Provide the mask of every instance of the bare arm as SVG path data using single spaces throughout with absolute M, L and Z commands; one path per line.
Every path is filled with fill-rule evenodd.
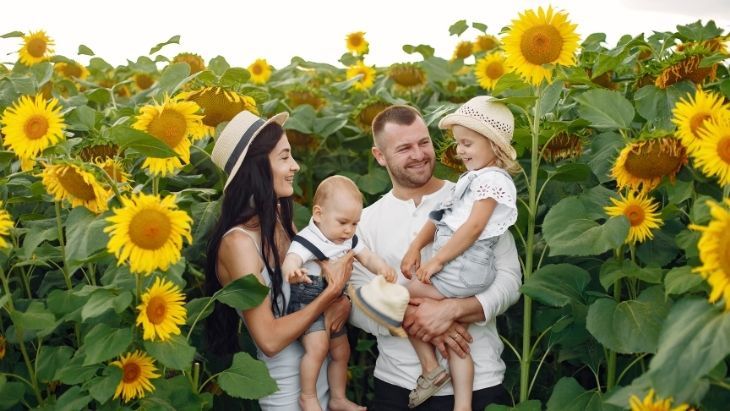
M 366 247 L 356 255 L 356 259 L 367 269 L 372 272 L 385 277 L 387 281 L 393 283 L 396 279 L 396 271 L 386 263 L 383 259 Z
M 429 219 L 412 241 L 401 261 L 401 271 L 405 277 L 410 279 L 415 272 L 420 268 L 421 258 L 420 252 L 424 247 L 432 242 L 436 231 L 436 225 Z
M 287 254 L 282 264 L 282 273 L 287 281 L 291 284 L 304 282 L 311 283 L 311 279 L 307 275 L 307 270 L 302 267 L 303 261 L 301 257 L 295 253 L 287 253 Z

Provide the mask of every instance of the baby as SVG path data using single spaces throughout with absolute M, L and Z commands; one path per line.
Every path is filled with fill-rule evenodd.
M 396 271 L 361 243 L 355 234 L 362 210 L 363 197 L 354 182 L 347 177 L 336 175 L 323 180 L 317 189 L 313 201 L 312 218 L 309 224 L 294 237 L 282 266 L 282 272 L 292 288 L 287 313 L 298 311 L 317 297 L 325 287 L 320 268 L 316 261 L 339 258 L 352 249 L 357 260 L 372 272 L 383 276 L 391 283 L 395 281 Z M 331 356 L 328 373 L 331 398 L 328 406 L 330 410 L 362 410 L 366 409 L 350 402 L 345 395 L 347 368 L 350 352 L 345 327 L 331 335 L 325 326 L 324 317 L 320 316 L 309 328 L 301 338 L 305 352 L 300 365 L 301 396 L 300 405 L 304 411 L 322 410 L 317 398 L 316 381 L 321 367 L 329 352 Z

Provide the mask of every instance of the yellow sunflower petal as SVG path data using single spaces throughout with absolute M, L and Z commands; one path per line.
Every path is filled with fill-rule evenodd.
M 47 60 L 54 54 L 54 41 L 46 35 L 45 31 L 41 30 L 36 32 L 31 32 L 27 35 L 23 36 L 24 43 L 19 51 L 19 59 L 21 63 L 27 66 L 31 66 Z
M 356 55 L 361 55 L 366 54 L 369 50 L 369 43 L 364 39 L 365 32 L 359 31 L 361 32 L 354 32 L 347 35 L 346 40 L 346 46 L 347 50 Z
M 7 237 L 14 225 L 12 218 L 9 213 L 6 209 L 2 208 L 2 202 L 0 202 L 0 248 L 4 248 L 8 247 Z
M 486 90 L 493 90 L 498 81 L 506 72 L 506 59 L 502 53 L 491 53 L 478 61 L 474 69 L 475 75 L 480 86 Z
M 264 84 L 268 81 L 271 76 L 272 72 L 271 68 L 268 63 L 265 59 L 257 59 L 247 68 L 251 76 L 250 79 L 254 84 Z
M 361 76 L 352 86 L 354 89 L 362 91 L 366 90 L 373 86 L 376 74 L 375 69 L 369 66 L 365 65 L 363 61 L 358 61 L 357 63 L 349 67 L 346 72 L 346 76 L 347 80 L 353 79 L 360 74 Z
M 55 97 L 46 102 L 42 95 L 38 94 L 33 98 L 24 95 L 10 107 L 6 108 L 0 120 L 0 124 L 3 124 L 2 133 L 4 134 L 3 145 L 10 148 L 22 159 L 31 159 L 37 157 L 47 148 L 59 142 L 64 138 L 63 131 L 66 126 L 61 111 L 61 107 Z
M 222 122 L 229 121 L 237 114 L 242 111 L 246 110 L 258 115 L 259 114 L 257 109 L 255 100 L 251 97 L 234 91 L 218 87 L 207 87 L 182 93 L 177 96 L 177 98 L 193 102 L 199 105 L 204 115 L 202 121 L 206 128 L 206 134 L 211 135 L 215 132 L 215 128 Z
M 717 121 L 713 120 L 708 123 L 700 130 L 700 134 L 701 138 L 697 144 L 693 156 L 695 160 L 695 164 L 705 175 L 717 177 L 721 186 L 730 185 L 730 117 Z
M 612 198 L 609 200 L 615 205 L 604 207 L 605 212 L 610 216 L 618 216 L 622 215 L 626 216 L 630 223 L 629 233 L 626 240 L 627 245 L 653 238 L 653 234 L 651 230 L 659 228 L 663 223 L 656 211 L 659 205 L 655 203 L 642 192 L 637 195 L 630 191 L 627 196 L 620 195 L 620 199 Z
M 697 89 L 694 96 L 683 98 L 676 104 L 672 112 L 673 116 L 672 122 L 678 127 L 677 134 L 681 138 L 684 145 L 688 148 L 690 153 L 693 153 L 701 140 L 701 131 L 706 123 L 711 120 L 717 121 L 724 117 L 730 117 L 730 104 L 723 104 L 723 97 L 719 94 L 711 92 L 706 92 L 701 89 Z
M 122 369 L 122 378 L 115 391 L 114 400 L 121 395 L 125 403 L 136 398 L 143 398 L 147 392 L 152 392 L 156 389 L 150 380 L 155 378 L 160 377 L 154 364 L 154 360 L 144 352 L 137 350 L 121 356 L 119 360 L 110 363 Z
M 162 341 L 168 340 L 171 336 L 180 334 L 180 330 L 179 326 L 185 324 L 187 312 L 184 306 L 185 302 L 185 297 L 180 288 L 170 282 L 157 277 L 152 287 L 147 290 L 142 296 L 142 302 L 137 308 L 139 312 L 137 319 L 136 324 L 143 326 L 143 338 L 146 340 L 154 340 L 158 339 Z
M 61 164 L 46 165 L 42 174 L 42 181 L 48 193 L 52 195 L 56 201 L 61 201 L 66 200 L 70 202 L 72 207 L 83 206 L 96 213 L 102 212 L 108 209 L 107 203 L 112 194 L 110 190 L 103 187 L 94 175 L 78 166 L 73 164 L 59 163 Z
M 619 154 L 611 171 L 612 176 L 616 179 L 618 187 L 622 189 L 627 187 L 636 190 L 649 191 L 658 186 L 664 176 L 668 177 L 672 182 L 683 165 L 687 164 L 687 157 L 686 150 L 679 140 L 670 136 L 645 141 L 633 142 L 624 147 Z

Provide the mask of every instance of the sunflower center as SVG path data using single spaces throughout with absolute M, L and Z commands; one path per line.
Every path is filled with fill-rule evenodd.
M 533 64 L 540 65 L 553 62 L 559 58 L 563 45 L 563 40 L 558 30 L 554 26 L 546 24 L 528 28 L 523 35 L 520 46 L 523 55 L 527 61 Z
M 75 197 L 87 201 L 95 200 L 96 196 L 92 186 L 84 181 L 83 177 L 72 167 L 67 167 L 63 173 L 64 175 L 58 174 L 58 180 L 65 190 Z
M 25 134 L 28 139 L 34 140 L 39 139 L 46 135 L 48 130 L 49 126 L 48 120 L 43 116 L 39 115 L 34 115 L 28 119 L 25 124 L 24 127 Z
M 167 306 L 165 299 L 162 297 L 157 296 L 150 299 L 147 305 L 146 312 L 148 318 L 151 323 L 157 325 L 161 324 L 166 318 Z
M 134 244 L 144 249 L 151 250 L 156 250 L 162 247 L 169 239 L 172 229 L 171 222 L 167 215 L 157 210 L 149 209 L 138 211 L 129 224 L 129 237 Z
M 486 75 L 491 79 L 495 80 L 501 78 L 504 73 L 504 66 L 499 62 L 491 62 L 486 68 Z
M 80 66 L 76 64 L 69 64 L 65 66 L 64 65 L 63 72 L 67 77 L 69 77 L 78 78 L 82 76 L 82 71 Z
M 187 123 L 184 115 L 175 110 L 163 109 L 159 116 L 158 116 L 151 121 L 148 127 L 149 133 L 166 143 L 169 147 L 174 148 L 185 138 L 187 129 Z
M 141 374 L 141 368 L 137 363 L 133 362 L 127 362 L 123 367 L 123 383 L 132 383 L 138 380 Z
M 36 58 L 40 58 L 43 57 L 47 49 L 47 43 L 43 39 L 37 38 L 33 38 L 28 41 L 27 46 L 27 50 L 29 54 Z
M 258 75 L 262 74 L 263 70 L 261 66 L 262 65 L 257 64 L 253 66 L 251 70 L 254 73 L 252 74 Z
M 632 205 L 628 205 L 624 211 L 624 215 L 628 218 L 632 227 L 638 226 L 644 221 L 645 215 L 644 210 L 640 206 L 635 204 L 630 204 Z
M 359 47 L 362 43 L 362 38 L 359 36 L 353 36 L 350 38 L 350 42 L 351 46 L 355 47 L 355 48 Z
M 685 158 L 685 154 L 677 142 L 670 140 L 661 142 L 657 140 L 642 145 L 633 150 L 628 155 L 624 167 L 633 177 L 650 179 L 657 178 L 667 175 L 671 175 L 677 172 L 684 162 Z
M 726 164 L 730 164 L 730 134 L 722 137 L 717 146 L 717 151 L 718 155 Z
M 703 125 L 705 121 L 711 118 L 710 114 L 704 113 L 696 113 L 690 120 L 690 128 L 694 136 L 698 137 L 698 131 Z

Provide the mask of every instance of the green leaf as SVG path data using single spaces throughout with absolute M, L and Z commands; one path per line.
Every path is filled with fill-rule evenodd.
M 547 411 L 606 411 L 611 410 L 620 411 L 622 408 L 603 403 L 602 394 L 594 390 L 586 391 L 573 377 L 563 377 L 555 385 L 551 396 L 547 403 Z
M 120 150 L 131 149 L 145 156 L 157 158 L 170 158 L 178 155 L 164 142 L 145 132 L 125 126 L 116 126 L 110 129 L 110 136 L 112 141 L 120 147 Z
M 561 96 L 564 86 L 564 82 L 560 81 L 555 81 L 545 88 L 544 92 L 540 101 L 540 117 L 544 117 L 546 114 L 551 112 L 555 107 Z
M 103 216 L 98 216 L 84 207 L 75 207 L 68 215 L 66 219 L 67 240 L 66 249 L 65 248 L 67 263 L 71 268 L 72 273 L 79 266 L 95 253 L 106 248 L 108 237 L 103 231 L 107 224 Z
M 155 46 L 151 48 L 148 54 L 154 54 L 158 52 L 160 50 L 167 45 L 172 44 L 179 44 L 180 39 L 180 35 L 175 35 L 170 38 L 166 41 L 161 43 L 159 43 Z
M 191 388 L 190 382 L 187 376 L 183 375 L 176 375 L 178 376 L 158 379 L 154 380 L 155 391 L 146 396 L 141 402 L 141 409 L 180 411 L 197 411 L 210 409 L 213 402 L 212 393 L 194 393 Z M 226 403 L 216 401 L 216 405 L 215 409 L 227 409 L 231 408 L 224 405 Z
M 248 274 L 236 280 L 231 282 L 223 288 L 216 292 L 212 297 L 215 300 L 241 311 L 255 307 L 261 304 L 269 292 L 268 288 L 260 283 L 256 276 L 252 274 Z
M 100 323 L 90 330 L 84 339 L 84 346 L 86 354 L 83 364 L 85 366 L 94 364 L 108 360 L 121 354 L 128 348 L 132 341 L 132 333 L 129 327 L 119 329 L 110 327 L 104 323 Z
M 73 130 L 86 131 L 92 130 L 95 128 L 96 118 L 96 110 L 84 105 L 75 108 L 68 116 L 69 128 Z
M 23 37 L 24 35 L 24 33 L 20 31 L 13 31 L 4 34 L 0 36 L 0 38 L 6 38 L 19 37 Z
M 460 36 L 463 32 L 467 30 L 469 26 L 468 25 L 465 20 L 460 20 L 450 25 L 449 30 L 450 35 L 455 35 Z
M 112 309 L 116 312 L 119 313 L 128 307 L 132 300 L 132 294 L 127 291 L 122 291 L 118 294 L 112 290 L 106 289 L 99 289 L 94 291 L 82 309 L 81 314 L 82 320 L 86 321 L 87 319 L 96 317 L 106 312 L 107 310 Z
M 94 56 L 95 54 L 90 48 L 85 45 L 81 44 L 82 45 L 79 45 L 77 54 L 82 55 Z
M 261 361 L 255 360 L 248 353 L 240 352 L 234 355 L 233 361 L 231 367 L 220 373 L 218 377 L 218 384 L 226 393 L 234 397 L 248 399 L 257 399 L 269 395 L 278 389 L 276 382 L 270 376 L 265 364 Z
M 409 45 L 403 45 L 402 50 L 408 54 L 420 53 L 424 59 L 434 56 L 435 52 L 435 49 L 429 45 L 425 44 L 421 44 L 417 46 Z
M 654 286 L 643 291 L 636 300 L 622 301 L 618 304 L 614 299 L 603 298 L 596 300 L 589 308 L 586 320 L 586 328 L 597 340 L 607 348 L 624 354 L 648 352 L 652 353 L 656 352 L 662 324 L 669 309 L 669 304 L 664 298 L 662 286 Z
M 379 168 L 377 168 L 372 170 L 367 174 L 360 176 L 356 179 L 356 183 L 359 189 L 368 194 L 378 194 L 383 192 L 390 186 L 390 179 L 386 172 Z
M 675 104 L 673 96 L 666 90 L 659 89 L 653 85 L 646 85 L 637 91 L 634 99 L 637 112 L 650 124 L 654 125 L 659 128 L 670 129 L 674 127 L 671 121 L 671 111 Z
M 620 92 L 600 89 L 595 90 L 590 90 L 574 98 L 579 103 L 578 110 L 581 117 L 591 122 L 591 126 L 598 129 L 628 129 L 634 116 L 634 110 L 630 102 Z
M 83 366 L 82 364 L 84 360 L 84 355 L 77 353 L 75 357 L 65 364 L 65 366 L 56 372 L 56 378 L 64 384 L 71 385 L 79 384 L 95 377 L 99 367 L 97 365 Z
M 95 400 L 102 404 L 109 400 L 113 395 L 117 387 L 123 376 L 121 368 L 113 365 L 109 365 L 104 370 L 101 377 L 95 378 L 89 385 L 89 393 Z
M 44 62 L 37 64 L 33 65 L 30 69 L 31 73 L 32 73 L 37 85 L 42 85 L 46 83 L 52 77 L 53 71 L 53 65 L 48 62 Z
M 315 118 L 313 128 L 314 133 L 322 137 L 327 137 L 341 129 L 347 124 L 348 120 L 347 115 L 337 115 L 333 116 L 328 116 L 319 118 Z
M 250 73 L 246 69 L 235 67 L 226 70 L 221 77 L 221 84 L 226 85 L 233 86 L 237 86 L 246 82 L 250 77 Z
M 566 163 L 561 165 L 554 171 L 548 174 L 552 174 L 552 179 L 556 181 L 569 182 L 588 182 L 593 174 L 591 168 L 587 165 L 583 163 Z
M 42 303 L 38 302 L 32 302 L 25 312 L 15 311 L 11 313 L 12 320 L 16 327 L 21 327 L 25 330 L 43 330 L 52 331 L 56 326 L 56 320 L 54 315 L 46 309 Z
M 618 133 L 612 132 L 608 132 L 599 134 L 591 139 L 591 149 L 592 155 L 588 161 L 588 165 L 601 183 L 605 183 L 614 179 L 609 173 L 619 152 L 625 145 L 624 141 Z
M 37 377 L 40 382 L 49 382 L 57 379 L 56 377 L 57 371 L 63 367 L 71 358 L 74 352 L 72 348 L 68 346 L 47 346 L 43 345 L 37 355 L 36 362 L 37 365 L 36 372 Z
M 472 27 L 478 30 L 483 33 L 486 33 L 488 27 L 486 24 L 477 22 L 473 22 L 472 25 Z
M 717 27 L 714 21 L 710 20 L 705 27 L 700 20 L 698 20 L 690 24 L 677 26 L 677 30 L 679 34 L 685 37 L 689 40 L 696 41 L 708 40 L 722 35 L 723 30 Z
M 422 63 L 422 67 L 431 81 L 436 82 L 445 82 L 453 78 L 455 70 L 452 65 L 452 63 L 444 59 L 437 57 L 427 57 Z
M 190 66 L 186 63 L 179 63 L 171 64 L 164 69 L 157 84 L 159 90 L 157 94 L 160 99 L 166 95 L 172 95 L 175 91 L 189 80 L 190 70 Z
M 55 225 L 55 222 L 50 220 L 41 220 L 28 224 L 30 231 L 23 237 L 22 252 L 21 254 L 24 260 L 32 260 L 36 258 L 35 253 L 36 250 L 41 243 L 45 241 L 54 241 L 58 239 L 58 229 Z
M 188 302 L 185 307 L 187 312 L 187 319 L 186 324 L 191 325 L 197 319 L 200 314 L 199 322 L 207 317 L 212 313 L 214 308 L 214 304 L 210 303 L 211 299 L 210 297 L 202 297 L 200 298 L 196 298 Z
M 607 290 L 614 285 L 617 280 L 624 278 L 633 278 L 638 279 L 647 283 L 656 284 L 660 284 L 663 271 L 658 267 L 641 267 L 629 260 L 625 260 L 617 261 L 612 259 L 607 261 L 602 265 L 599 278 L 602 286 Z
M 215 57 L 210 60 L 208 65 L 208 69 L 215 73 L 217 75 L 221 75 L 230 68 L 230 66 L 224 57 L 219 55 Z
M 538 400 L 528 400 L 520 403 L 513 407 L 502 405 L 492 404 L 488 405 L 485 411 L 542 411 L 542 403 Z
M 24 397 L 26 386 L 24 383 L 12 381 L 7 383 L 5 375 L 0 375 L 0 409 L 10 409 Z
M 688 266 L 683 266 L 681 267 L 675 267 L 668 272 L 664 280 L 665 292 L 666 296 L 673 294 L 683 294 L 699 286 L 704 283 L 704 279 L 698 274 L 692 272 L 692 267 Z
M 165 341 L 144 341 L 145 350 L 153 357 L 166 367 L 181 370 L 186 370 L 190 369 L 196 351 L 194 347 L 190 346 L 186 339 L 180 335 L 176 335 Z
M 523 293 L 547 305 L 557 307 L 562 307 L 572 303 L 583 303 L 583 292 L 585 288 L 590 281 L 590 274 L 585 270 L 577 266 L 569 264 L 556 264 L 552 265 L 545 265 L 531 275 L 525 282 L 521 289 Z
M 292 129 L 307 134 L 313 133 L 313 125 L 316 118 L 316 111 L 309 105 L 301 105 L 293 110 L 285 125 L 286 129 Z
M 54 410 L 61 411 L 75 411 L 85 409 L 87 405 L 92 399 L 80 386 L 74 386 L 65 391 L 56 401 L 56 405 Z

